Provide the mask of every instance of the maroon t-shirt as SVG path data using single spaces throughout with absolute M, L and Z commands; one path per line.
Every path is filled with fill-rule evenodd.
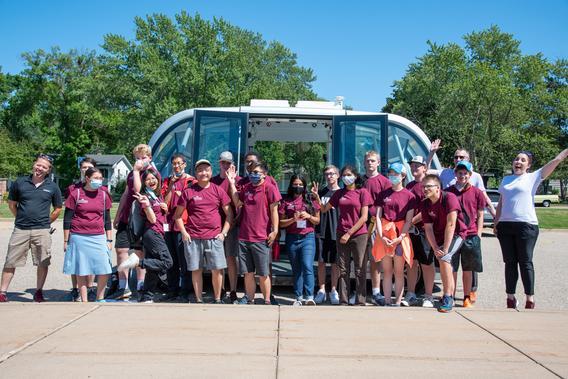
M 373 202 L 372 198 L 366 188 L 351 190 L 344 188 L 336 191 L 330 199 L 329 202 L 333 207 L 339 210 L 339 218 L 337 228 L 338 237 L 340 237 L 355 225 L 361 216 L 361 208 L 364 206 L 371 206 Z M 352 237 L 358 236 L 367 233 L 367 226 L 364 224 L 361 228 L 352 235 Z
M 461 213 L 459 201 L 453 193 L 442 192 L 442 195 L 438 201 L 433 205 L 427 197 L 421 204 L 421 210 L 423 221 L 426 224 L 431 223 L 433 226 L 435 238 L 438 245 L 443 245 L 445 229 L 447 222 L 447 215 L 453 211 L 457 211 L 457 220 L 454 235 L 458 235 L 463 239 L 465 236 L 466 227 L 463 221 L 463 216 Z
M 128 224 L 129 217 L 131 210 L 132 202 L 134 201 L 133 176 L 133 170 L 127 175 L 127 185 L 125 190 L 126 194 L 125 197 L 125 201 L 123 205 L 121 213 L 118 217 L 119 217 L 119 221 L 123 223 Z
M 156 222 L 153 224 L 148 221 L 146 214 L 144 209 L 140 209 L 142 216 L 145 220 L 145 230 L 151 229 L 159 233 L 163 236 L 164 234 L 164 229 L 163 224 L 167 223 L 166 216 L 165 212 L 161 209 L 160 204 L 165 202 L 161 195 L 155 200 L 150 200 L 151 207 L 154 212 L 156 216 Z
M 235 181 L 237 190 L 240 191 L 243 187 L 249 183 L 250 183 L 250 179 L 247 175 L 246 177 L 237 177 L 240 179 Z M 277 189 L 279 188 L 277 183 L 274 178 L 269 175 L 265 175 L 265 183 L 268 183 L 272 185 Z
M 366 179 L 363 185 L 363 188 L 367 189 L 373 201 L 372 205 L 369 208 L 369 218 L 376 215 L 377 211 L 376 210 L 378 203 L 378 199 L 381 193 L 385 190 L 392 187 L 391 182 L 386 177 L 381 174 L 375 176 L 370 178 L 365 177 Z
M 403 188 L 399 191 L 395 191 L 391 188 L 388 188 L 379 195 L 377 206 L 382 208 L 382 215 L 386 220 L 394 222 L 404 220 L 406 219 L 406 215 L 409 210 L 414 210 L 416 198 L 409 190 Z
M 188 212 L 188 219 L 186 225 L 186 229 L 192 238 L 205 240 L 215 238 L 222 230 L 222 225 L 220 210 L 223 206 L 228 205 L 231 201 L 226 192 L 220 187 L 210 182 L 209 187 L 203 188 L 197 184 L 195 184 L 185 190 L 182 195 L 177 204 L 186 208 Z
M 291 198 L 285 198 L 281 203 L 279 209 L 279 214 L 284 216 L 287 219 L 293 218 L 296 211 L 297 212 L 308 211 L 307 206 L 301 196 Z M 286 233 L 293 234 L 298 234 L 303 235 L 314 232 L 314 225 L 310 221 L 306 220 L 301 220 L 298 222 L 294 222 L 286 228 Z M 312 206 L 314 211 L 319 211 L 320 207 L 318 203 L 312 201 Z M 305 222 L 305 226 L 303 225 Z
M 241 219 L 239 233 L 239 240 L 250 242 L 263 242 L 267 239 L 268 235 L 271 231 L 271 223 L 269 215 L 269 205 L 281 201 L 281 194 L 275 186 L 266 181 L 263 184 L 256 186 L 249 182 L 238 192 L 239 199 L 243 203 L 240 211 L 241 215 Z
M 460 191 L 454 184 L 445 191 L 455 194 L 457 196 L 458 200 L 463 206 L 463 208 L 469 217 L 469 225 L 467 225 L 466 237 L 477 235 L 477 214 L 479 210 L 483 211 L 486 206 L 486 200 L 483 192 L 478 188 L 470 185 L 467 189 Z
M 416 215 L 421 212 L 420 211 L 420 205 L 424 198 L 424 195 L 422 182 L 418 182 L 414 180 L 407 184 L 406 189 L 407 189 L 413 194 L 414 194 L 416 200 L 414 204 L 415 204 L 415 211 L 414 215 Z M 422 230 L 424 225 L 422 221 L 417 224 L 414 226 Z
M 217 185 L 221 188 L 229 195 L 230 189 L 230 184 L 227 178 L 223 178 L 219 175 L 212 177 L 211 182 Z M 237 212 L 235 207 L 232 201 L 231 201 L 230 205 L 233 212 L 234 217 L 238 216 L 237 215 Z M 238 174 L 235 178 L 235 183 L 239 183 L 242 179 Z M 223 223 L 225 219 L 225 215 L 224 212 L 221 212 L 221 216 L 222 222 Z M 238 191 L 238 186 L 237 189 Z
M 73 219 L 72 217 L 70 232 L 73 233 L 93 235 L 105 234 L 104 223 L 104 211 L 112 207 L 112 201 L 106 189 L 99 189 L 95 191 L 86 191 L 83 186 L 71 189 L 65 203 L 65 207 L 74 210 Z
M 172 186 L 172 191 L 168 205 L 168 212 L 166 215 L 166 219 L 169 226 L 170 231 L 179 231 L 175 223 L 174 216 L 176 211 L 176 207 L 181 196 L 184 190 L 189 187 L 196 182 L 195 178 L 188 175 L 187 177 L 178 179 Z M 171 179 L 171 177 L 164 178 L 164 182 L 161 188 L 161 192 L 163 199 L 166 196 Z M 187 215 L 185 212 L 181 217 L 185 225 L 187 221 Z

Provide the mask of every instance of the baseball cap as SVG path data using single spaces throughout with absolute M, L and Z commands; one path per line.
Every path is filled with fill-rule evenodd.
M 415 156 L 408 162 L 409 164 L 414 163 L 416 163 L 424 165 L 426 164 L 426 162 L 423 156 L 418 155 L 416 156 Z
M 402 173 L 406 174 L 406 169 L 402 163 L 398 163 L 398 162 L 390 165 L 388 169 L 390 171 L 394 171 L 399 174 L 403 174 Z
M 458 170 L 461 166 L 461 168 L 465 168 L 468 172 L 473 172 L 473 167 L 471 163 L 471 162 L 463 160 L 461 161 L 459 161 L 456 165 L 455 170 Z
M 232 163 L 234 162 L 232 153 L 229 151 L 223 151 L 219 156 L 219 161 L 223 161 Z
M 195 167 L 196 169 L 199 165 L 203 164 L 206 164 L 210 166 L 211 166 L 211 162 L 210 164 L 209 160 L 205 159 L 201 159 L 199 160 L 195 163 Z

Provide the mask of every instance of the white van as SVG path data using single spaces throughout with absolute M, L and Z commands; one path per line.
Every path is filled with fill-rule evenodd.
M 363 160 L 365 151 L 374 150 L 381 153 L 381 171 L 385 173 L 389 163 L 400 162 L 406 163 L 414 155 L 428 156 L 430 141 L 419 127 L 409 120 L 397 115 L 384 113 L 364 112 L 344 109 L 342 98 L 338 97 L 335 102 L 313 101 L 299 101 L 292 107 L 287 100 L 251 100 L 250 106 L 188 109 L 175 114 L 162 123 L 152 137 L 149 143 L 152 148 L 154 162 L 163 175 L 168 175 L 171 171 L 170 157 L 175 153 L 183 153 L 191 163 L 203 158 L 208 159 L 213 163 L 214 174 L 218 173 L 217 159 L 221 151 L 229 150 L 234 154 L 239 173 L 243 174 L 243 158 L 247 151 L 253 150 L 257 141 L 276 141 L 289 143 L 308 142 L 327 143 L 326 164 L 333 164 L 340 168 L 348 163 L 355 165 L 364 174 Z M 432 163 L 433 168 L 441 167 L 436 157 Z M 192 164 L 188 163 L 188 169 L 193 170 Z

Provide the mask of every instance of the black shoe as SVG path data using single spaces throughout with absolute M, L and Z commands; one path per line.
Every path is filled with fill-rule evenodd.
M 97 287 L 89 287 L 87 292 L 87 296 L 88 302 L 95 302 L 96 300 L 97 291 Z
M 107 299 L 124 300 L 128 300 L 132 294 L 132 293 L 129 288 L 124 288 L 122 289 L 118 289 L 113 293 L 108 294 L 106 297 Z
M 273 305 L 279 305 L 279 303 L 277 299 L 275 299 L 274 295 L 271 294 L 270 297 L 270 304 Z
M 72 288 L 72 289 L 69 295 L 69 301 L 74 302 L 81 302 L 81 300 L 79 292 L 77 288 Z
M 179 301 L 179 297 L 177 292 L 167 292 L 167 293 L 160 297 L 159 301 L 162 302 L 175 302 Z

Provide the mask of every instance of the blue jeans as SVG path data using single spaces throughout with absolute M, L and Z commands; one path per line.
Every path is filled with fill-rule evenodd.
M 294 291 L 297 299 L 301 299 L 304 292 L 306 294 L 305 300 L 313 299 L 314 283 L 314 275 L 313 268 L 315 253 L 315 236 L 313 232 L 305 235 L 295 234 L 286 234 L 286 244 L 292 268 L 294 280 Z

